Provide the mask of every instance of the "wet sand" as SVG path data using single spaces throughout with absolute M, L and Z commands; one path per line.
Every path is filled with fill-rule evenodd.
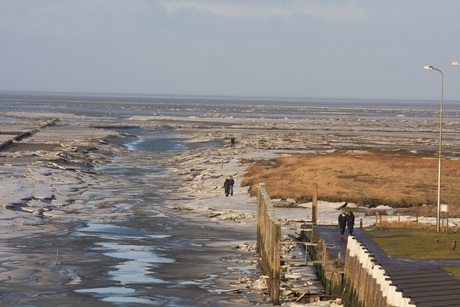
M 254 278 L 256 256 L 253 247 L 246 242 L 254 242 L 255 228 L 249 225 L 236 227 L 232 224 L 224 225 L 209 220 L 206 214 L 180 210 L 181 204 L 194 197 L 181 192 L 182 186 L 180 177 L 175 183 L 167 174 L 150 175 L 155 153 L 133 152 L 121 146 L 130 136 L 92 127 L 89 119 L 62 118 L 57 124 L 40 130 L 30 136 L 3 149 L 0 155 L 3 193 L 0 217 L 3 229 L 0 241 L 3 247 L 0 259 L 2 267 L 0 274 L 1 306 L 112 306 L 120 304 L 124 306 L 151 305 L 185 306 L 247 304 L 263 303 L 267 299 L 263 292 L 246 288 L 246 282 L 240 286 L 242 278 Z M 165 167 L 171 166 L 168 161 L 163 161 Z M 162 203 L 164 198 L 168 200 L 169 206 Z
M 321 119 L 263 119 L 137 116 L 116 123 L 89 117 L 64 114 L 30 114 L 26 121 L 40 123 L 51 118 L 60 118 L 55 125 L 48 126 L 0 151 L 1 185 L 3 189 L 0 218 L 2 222 L 0 288 L 2 306 L 113 306 L 119 304 L 126 306 L 158 305 L 173 306 L 219 306 L 269 304 L 263 288 L 262 280 L 255 266 L 257 259 L 255 252 L 255 199 L 248 197 L 246 189 L 238 186 L 247 165 L 241 163 L 241 159 L 265 159 L 279 155 L 306 152 L 321 152 L 343 149 L 410 150 L 436 156 L 436 128 L 432 122 L 412 121 L 365 121 Z M 217 147 L 197 147 L 185 152 L 170 154 L 168 159 L 155 162 L 170 170 L 172 174 L 149 176 L 155 154 L 133 152 L 121 146 L 130 136 L 112 130 L 120 125 L 174 129 L 192 144 L 220 140 L 224 145 Z M 446 132 L 446 153 L 453 158 L 458 156 L 456 149 L 460 143 L 457 124 L 450 124 Z M 304 208 L 278 210 L 278 214 L 286 223 L 299 221 L 299 211 L 306 216 L 309 212 Z M 223 196 L 222 182 L 229 173 L 236 178 L 235 195 L 227 198 Z M 230 146 L 230 137 L 236 137 L 236 147 Z

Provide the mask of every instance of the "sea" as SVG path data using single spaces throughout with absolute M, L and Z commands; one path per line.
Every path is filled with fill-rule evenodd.
M 217 115 L 254 118 L 330 118 L 404 120 L 429 120 L 438 121 L 441 108 L 443 112 L 443 119 L 450 121 L 460 121 L 460 101 L 443 100 L 445 101 L 426 100 L 325 98 L 277 97 L 202 96 L 144 95 L 53 93 L 0 92 L 0 112 L 7 112 L 11 110 L 35 112 L 74 112 L 80 114 L 98 114 L 102 116 L 110 115 L 123 118 L 135 115 L 192 116 Z
M 0 306 L 236 306 L 262 305 L 267 302 L 266 294 L 248 290 L 229 291 L 223 287 L 229 280 L 236 282 L 239 277 L 259 274 L 256 267 L 239 265 L 237 260 L 243 256 L 240 251 L 206 243 L 228 241 L 228 229 L 212 227 L 205 217 L 185 215 L 181 212 L 165 208 L 162 204 L 180 199 L 173 193 L 180 185 L 161 161 L 191 148 L 188 140 L 174 130 L 125 127 L 119 131 L 133 136 L 123 145 L 133 153 L 126 156 L 114 158 L 112 162 L 97 169 L 101 182 L 84 193 L 89 200 L 87 210 L 94 210 L 103 198 L 115 199 L 112 204 L 120 214 L 129 212 L 122 220 L 104 221 L 97 219 L 78 220 L 67 226 L 65 239 L 61 234 L 49 234 L 20 239 L 13 245 L 28 248 L 27 252 L 33 260 L 55 248 L 59 250 L 61 263 L 56 269 L 57 278 L 39 286 L 41 268 L 30 268 L 30 279 L 20 284 L 4 283 L 0 287 Z M 0 120 L 10 120 L 8 112 L 20 112 L 38 114 L 60 113 L 108 119 L 121 123 L 130 117 L 155 115 L 189 117 L 210 116 L 257 118 L 341 118 L 361 120 L 424 120 L 438 122 L 440 113 L 440 101 L 317 98 L 193 96 L 56 93 L 0 92 Z M 443 106 L 444 121 L 460 121 L 460 102 L 444 101 Z M 243 229 L 237 234 L 239 240 L 255 242 L 255 231 Z M 222 146 L 221 142 L 201 142 L 199 146 Z M 53 270 L 53 261 L 37 264 Z M 218 262 L 210 262 L 210 258 L 218 258 Z M 258 257 L 250 254 L 244 257 Z

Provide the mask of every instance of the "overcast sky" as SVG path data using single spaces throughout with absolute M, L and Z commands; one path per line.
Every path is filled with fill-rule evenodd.
M 415 99 L 439 99 L 441 74 L 436 71 L 423 70 L 424 65 L 432 65 L 444 71 L 444 99 L 460 101 L 460 67 L 451 66 L 451 62 L 460 60 L 460 0 L 276 0 L 39 0 L 0 0 L 0 90 L 201 95 L 272 96 L 340 98 Z

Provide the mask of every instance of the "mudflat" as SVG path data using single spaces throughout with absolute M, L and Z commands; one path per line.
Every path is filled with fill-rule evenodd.
M 208 305 L 213 301 L 213 306 L 270 304 L 264 292 L 263 280 L 256 267 L 255 238 L 256 200 L 248 194 L 248 188 L 240 186 L 249 162 L 296 154 L 321 154 L 339 150 L 350 151 L 409 151 L 428 158 L 437 158 L 437 126 L 430 121 L 389 121 L 333 119 L 263 119 L 224 117 L 134 116 L 116 121 L 96 117 L 65 114 L 12 114 L 8 117 L 19 118 L 13 130 L 34 132 L 5 146 L 0 150 L 0 184 L 3 189 L 0 216 L 2 226 L 0 263 L 1 305 L 60 306 L 111 306 L 122 303 L 128 306 L 174 304 L 184 306 Z M 127 127 L 140 127 L 146 129 L 169 129 L 176 132 L 175 136 L 188 140 L 190 147 L 187 151 L 166 153 L 160 161 L 154 157 L 158 154 L 128 150 L 123 144 L 134 136 L 122 130 Z M 460 142 L 458 123 L 449 123 L 446 130 L 445 158 L 457 159 Z M 277 208 L 277 213 L 287 224 L 309 214 L 307 208 Z M 236 182 L 234 196 L 225 197 L 222 185 L 227 175 L 232 175 Z M 330 205 L 331 217 L 325 214 L 322 223 L 335 223 L 336 208 Z M 18 134 L 3 134 L 1 140 L 6 141 Z M 0 124 L 5 131 L 13 126 L 12 122 Z M 40 126 L 51 119 L 57 119 L 53 124 Z M 202 146 L 208 142 L 218 142 L 213 146 Z M 230 143 L 231 138 L 237 139 L 234 147 Z M 159 164 L 167 173 L 158 172 Z

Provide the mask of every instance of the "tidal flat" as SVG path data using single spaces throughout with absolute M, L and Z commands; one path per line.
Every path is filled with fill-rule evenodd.
M 359 151 L 372 150 L 416 152 L 430 158 L 436 158 L 438 127 L 434 119 L 407 115 L 389 119 L 366 115 L 359 118 L 339 110 L 316 109 L 314 116 L 304 116 L 291 108 L 276 107 L 283 116 L 271 116 L 274 107 L 246 106 L 235 113 L 235 108 L 227 108 L 232 114 L 204 108 L 191 114 L 185 109 L 168 107 L 170 115 L 163 111 L 147 111 L 138 105 L 119 103 L 115 105 L 74 103 L 67 109 L 52 101 L 53 111 L 45 111 L 40 104 L 21 111 L 10 110 L 2 114 L 0 141 L 7 142 L 22 132 L 32 132 L 4 146 L 0 152 L 0 185 L 3 189 L 0 216 L 2 226 L 0 263 L 1 297 L 2 306 L 130 306 L 153 305 L 184 306 L 214 306 L 270 304 L 264 292 L 263 281 L 256 267 L 258 257 L 255 251 L 256 229 L 256 200 L 248 195 L 248 188 L 239 186 L 248 164 L 241 161 L 254 161 L 301 153 L 320 154 L 340 150 Z M 445 158 L 457 159 L 460 138 L 458 121 L 445 121 Z M 308 207 L 280 208 L 276 212 L 285 223 L 295 223 L 308 218 Z M 323 223 L 335 223 L 336 204 L 324 204 L 320 217 Z M 233 175 L 236 182 L 234 197 L 223 196 L 223 181 L 227 175 Z M 372 218 L 364 218 L 364 224 L 372 224 Z M 235 147 L 229 143 L 232 137 L 236 139 Z M 328 114 L 319 117 L 318 111 Z

